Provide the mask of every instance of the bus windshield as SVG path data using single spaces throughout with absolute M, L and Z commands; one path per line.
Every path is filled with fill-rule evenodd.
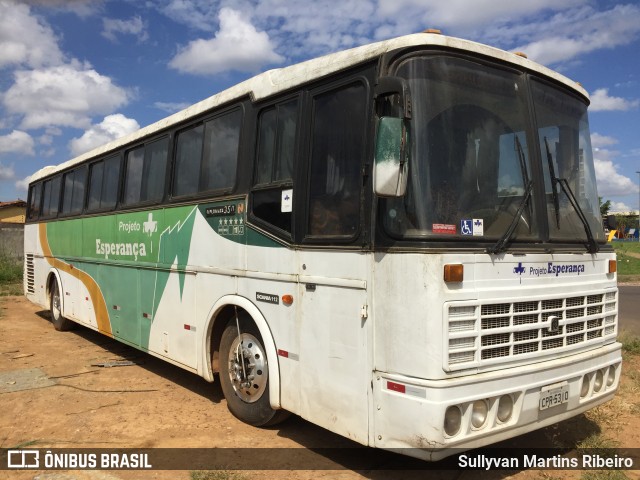
M 556 179 L 566 176 L 595 233 L 601 231 L 592 220 L 597 199 L 586 117 L 586 106 L 567 94 L 537 82 L 533 113 L 529 101 L 528 84 L 524 73 L 443 55 L 409 57 L 398 66 L 397 75 L 407 79 L 411 88 L 413 108 L 410 126 L 412 145 L 407 193 L 403 198 L 383 200 L 383 224 L 387 233 L 396 238 L 423 238 L 489 241 L 500 239 L 511 228 L 511 241 L 541 241 L 541 230 L 535 208 L 544 208 L 545 204 L 536 200 L 534 184 L 539 151 L 532 144 L 539 138 L 544 147 L 545 137 L 553 157 Z M 553 239 L 584 239 L 585 227 L 558 185 L 559 227 L 551 229 Z M 550 206 L 554 203 L 552 170 L 547 166 L 544 171 Z M 540 124 L 539 136 L 533 134 L 531 123 L 532 112 Z M 568 172 L 574 172 L 575 179 L 569 178 Z

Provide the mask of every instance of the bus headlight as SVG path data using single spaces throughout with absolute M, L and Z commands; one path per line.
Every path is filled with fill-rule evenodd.
M 472 411 L 471 422 L 474 427 L 479 429 L 484 425 L 487 419 L 488 407 L 486 401 L 482 400 L 478 400 L 473 403 L 472 407 Z
M 611 387 L 614 384 L 615 380 L 616 372 L 615 365 L 614 367 L 613 365 L 609 367 L 608 371 L 607 384 L 606 382 L 607 387 Z
M 597 370 L 595 374 L 594 387 L 594 392 L 600 392 L 603 386 L 604 380 L 604 376 L 602 370 Z
M 462 413 L 458 406 L 451 406 L 447 408 L 445 413 L 444 426 L 444 430 L 447 435 L 452 436 L 456 435 L 460 430 L 461 427 Z
M 589 391 L 590 382 L 589 375 L 585 374 L 583 377 L 582 381 L 581 392 L 580 394 L 581 398 L 585 398 L 588 395 Z
M 513 412 L 513 400 L 511 395 L 502 395 L 499 400 L 498 405 L 497 416 L 499 421 L 503 423 L 507 422 L 510 419 Z

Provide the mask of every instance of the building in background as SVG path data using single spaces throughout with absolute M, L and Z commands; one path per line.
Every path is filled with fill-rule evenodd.
M 11 223 L 24 224 L 25 220 L 26 206 L 26 201 L 20 200 L 13 201 L 5 202 L 0 202 L 0 223 Z

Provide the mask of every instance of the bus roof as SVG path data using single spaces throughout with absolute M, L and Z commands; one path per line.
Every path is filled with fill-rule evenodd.
M 255 101 L 261 100 L 312 80 L 320 78 L 378 57 L 388 52 L 407 47 L 422 46 L 430 46 L 445 47 L 480 54 L 522 67 L 553 79 L 567 86 L 588 99 L 588 94 L 579 84 L 556 72 L 519 55 L 471 41 L 429 32 L 424 32 L 390 39 L 330 54 L 290 66 L 266 71 L 197 103 L 183 110 L 130 134 L 105 144 L 56 166 L 46 166 L 32 175 L 30 183 L 93 158 L 101 156 L 126 145 L 137 141 L 219 106 L 248 95 Z

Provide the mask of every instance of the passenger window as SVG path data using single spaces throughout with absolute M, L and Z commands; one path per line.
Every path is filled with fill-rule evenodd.
M 176 153 L 175 176 L 173 188 L 173 192 L 174 196 L 182 196 L 195 194 L 198 190 L 199 184 L 200 163 L 202 157 L 204 125 L 199 125 L 188 130 L 183 131 L 178 135 Z
M 61 182 L 61 176 L 58 176 L 50 180 L 44 182 L 43 192 L 42 213 L 42 217 L 53 217 L 57 215 L 59 206 Z
M 202 167 L 200 191 L 208 191 L 226 189 L 232 189 L 235 185 L 242 115 L 241 110 L 235 110 L 207 122 L 205 126 L 205 149 Z
M 252 195 L 252 211 L 255 216 L 283 231 L 292 233 L 293 187 L 293 176 L 295 152 L 295 143 L 297 130 L 298 100 L 296 99 L 263 110 L 258 119 L 258 132 L 254 188 Z
M 120 159 L 117 155 L 108 159 L 92 164 L 90 177 L 88 210 L 103 210 L 112 209 L 115 205 L 117 201 L 120 172 Z
M 29 214 L 28 217 L 30 219 L 36 219 L 40 216 L 41 194 L 42 185 L 43 184 L 39 183 L 31 187 L 30 196 Z
M 164 194 L 168 143 L 168 137 L 131 150 L 127 153 L 124 200 L 124 204 L 131 205 L 144 202 L 157 201 L 161 200 Z
M 366 92 L 363 84 L 354 84 L 334 91 L 316 96 L 313 101 L 313 115 L 311 145 L 308 234 L 312 236 L 355 236 L 359 227 L 361 183 L 361 166 L 364 150 L 364 137 L 366 126 Z
M 167 165 L 168 149 L 169 138 L 167 137 L 149 144 L 145 148 L 145 169 L 144 178 L 145 178 L 143 191 L 145 201 L 160 201 L 164 196 Z
M 144 146 L 127 152 L 125 182 L 124 204 L 129 205 L 141 202 L 142 185 L 144 161 Z
M 86 179 L 87 167 L 83 166 L 73 171 L 69 172 L 64 175 L 64 186 L 63 197 L 62 214 L 77 214 L 81 212 L 83 207 L 84 195 Z

